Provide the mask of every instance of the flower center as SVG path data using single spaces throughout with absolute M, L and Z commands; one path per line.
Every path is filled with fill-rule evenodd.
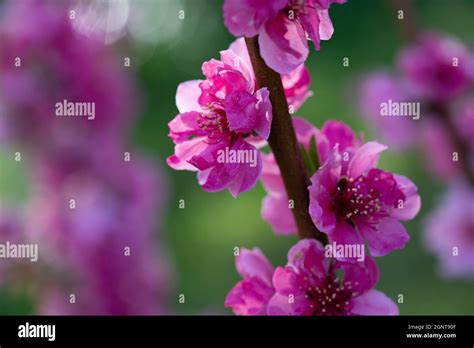
M 338 221 L 352 219 L 358 216 L 367 218 L 369 226 L 375 226 L 382 219 L 389 216 L 390 210 L 397 207 L 400 202 L 403 204 L 405 197 L 402 191 L 398 188 L 397 183 L 393 175 L 378 169 L 372 169 L 367 173 L 355 179 L 351 178 L 343 177 L 337 183 L 336 190 L 332 198 L 332 206 L 336 214 Z
M 313 310 L 312 314 L 321 316 L 328 315 L 346 315 L 350 313 L 351 308 L 349 300 L 351 299 L 354 294 L 352 289 L 353 285 L 357 286 L 358 284 L 353 284 L 349 281 L 344 282 L 336 278 L 328 277 L 328 278 L 321 287 L 315 288 L 310 287 L 307 291 L 306 296 L 312 303 L 311 307 Z
M 207 112 L 201 113 L 197 120 L 198 125 L 201 129 L 207 133 L 207 138 L 210 143 L 218 143 L 225 137 L 226 137 L 229 131 L 228 126 L 228 122 L 226 117 L 224 108 L 216 103 L 214 103 L 207 106 Z

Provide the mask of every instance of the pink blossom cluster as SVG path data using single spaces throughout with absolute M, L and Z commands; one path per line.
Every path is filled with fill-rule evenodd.
M 10 238 L 38 244 L 40 255 L 38 264 L 31 264 L 31 270 L 24 280 L 35 284 L 38 313 L 57 314 L 94 314 L 98 315 L 159 314 L 166 310 L 164 302 L 170 282 L 166 255 L 154 232 L 160 220 L 158 214 L 166 196 L 166 186 L 160 170 L 152 162 L 129 147 L 123 139 L 132 124 L 135 90 L 133 82 L 118 58 L 95 37 L 84 37 L 74 31 L 68 15 L 71 2 L 41 1 L 37 0 L 11 1 L 4 2 L 0 16 L 0 98 L 3 110 L 0 116 L 0 133 L 12 149 L 19 149 L 30 172 L 31 192 L 20 217 L 1 219 L 0 234 L 8 233 Z M 55 116 L 55 104 L 64 100 L 95 103 L 95 119 Z M 5 276 L 17 272 L 18 268 L 14 265 L 4 271 Z M 13 234 L 11 227 L 15 221 L 25 221 L 17 225 Z
M 470 185 L 465 175 L 466 168 L 474 173 L 474 100 L 473 96 L 474 80 L 474 52 L 457 40 L 440 34 L 426 33 L 400 51 L 397 61 L 398 73 L 397 77 L 388 72 L 375 72 L 366 77 L 361 86 L 361 112 L 374 126 L 379 134 L 390 144 L 401 151 L 418 144 L 423 152 L 430 173 L 448 184 L 447 191 L 440 200 L 439 205 L 426 218 L 423 238 L 426 248 L 439 257 L 441 275 L 448 278 L 457 277 L 472 278 L 473 263 L 472 242 L 473 230 L 470 218 L 473 214 L 474 203 Z M 389 100 L 399 103 L 419 103 L 421 107 L 419 120 L 403 117 L 381 117 L 379 105 Z M 461 161 L 465 161 L 465 167 L 461 165 Z
M 472 134 L 474 128 L 473 123 L 469 121 L 472 117 L 472 90 L 474 86 L 474 53 L 456 39 L 433 33 L 426 33 L 413 43 L 402 49 L 398 56 L 398 72 L 397 77 L 386 71 L 372 72 L 362 81 L 360 88 L 360 107 L 362 115 L 372 124 L 380 136 L 389 144 L 400 150 L 404 150 L 418 142 L 427 157 L 427 164 L 437 177 L 444 180 L 452 180 L 458 178 L 460 173 L 459 166 L 453 161 L 454 143 L 445 130 L 441 118 L 448 117 L 444 113 L 449 112 L 451 121 L 456 129 L 464 138 L 473 153 Z M 420 103 L 420 110 L 419 120 L 408 117 L 385 117 L 381 115 L 381 104 L 390 100 L 397 103 Z M 470 160 L 470 164 L 474 169 L 474 162 Z
M 176 102 L 180 113 L 169 123 L 170 137 L 176 145 L 174 154 L 167 159 L 171 168 L 197 171 L 198 181 L 204 190 L 213 192 L 228 188 L 233 196 L 252 188 L 259 178 L 267 192 L 262 209 L 262 216 L 278 234 L 292 234 L 297 230 L 289 197 L 278 165 L 273 153 L 261 151 L 272 130 L 273 110 L 270 86 L 259 86 L 252 64 L 258 64 L 250 56 L 243 38 L 238 38 L 220 57 L 203 64 L 204 80 L 186 82 L 178 86 Z M 375 141 L 366 141 L 346 124 L 333 120 L 327 121 L 320 130 L 299 116 L 292 116 L 292 124 L 310 177 L 308 213 L 315 227 L 327 237 L 329 242 L 343 247 L 357 245 L 365 251 L 365 243 L 372 256 L 383 256 L 406 245 L 409 236 L 401 221 L 413 219 L 420 209 L 421 201 L 414 183 L 406 177 L 378 168 L 377 164 L 380 154 L 388 147 Z M 259 249 L 240 249 L 236 261 L 236 267 L 242 278 L 227 295 L 225 305 L 239 315 L 397 315 L 398 307 L 389 297 L 374 288 L 379 278 L 379 270 L 373 258 L 369 256 L 358 259 L 339 255 L 329 257 L 321 240 L 303 239 L 289 250 L 287 266 L 274 268 Z M 259 53 L 268 68 L 280 73 L 288 104 L 298 109 L 311 94 L 309 90 L 310 77 L 304 65 L 308 52 L 307 38 L 319 49 L 320 41 L 331 38 L 333 28 L 328 12 L 331 4 L 346 1 L 298 0 L 257 1 L 253 0 L 224 0 L 224 24 L 234 36 L 251 38 L 257 36 Z M 220 163 L 218 154 L 223 148 L 258 151 L 257 165 L 252 167 L 247 163 Z
M 256 151 L 263 147 L 271 132 L 272 116 L 271 90 L 258 84 L 245 41 L 240 37 L 226 51 L 222 51 L 220 60 L 212 60 L 203 64 L 204 80 L 185 82 L 178 87 L 176 101 L 180 114 L 169 123 L 170 137 L 176 145 L 174 154 L 167 159 L 171 168 L 198 171 L 198 180 L 204 190 L 213 192 L 228 188 L 233 196 L 252 188 L 259 178 L 268 194 L 263 201 L 262 217 L 271 224 L 276 233 L 285 234 L 295 233 L 297 229 L 291 205 L 279 167 L 272 152 L 258 152 L 257 166 L 219 162 L 218 152 L 224 148 L 251 150 Z M 308 193 L 310 200 L 308 212 L 316 228 L 328 237 L 329 242 L 343 246 L 358 245 L 365 251 L 365 242 L 372 256 L 382 256 L 404 247 L 410 237 L 400 221 L 412 220 L 419 211 L 421 202 L 415 185 L 406 177 L 377 168 L 378 157 L 387 147 L 375 141 L 366 142 L 347 125 L 337 121 L 327 121 L 320 130 L 302 118 L 294 116 L 291 121 L 305 161 L 305 166 L 311 177 Z M 235 285 L 226 298 L 225 305 L 241 315 L 398 315 L 398 306 L 383 293 L 374 289 L 379 277 L 379 270 L 374 260 L 369 256 L 358 259 L 337 255 L 333 258 L 326 255 L 326 247 L 317 239 L 302 239 L 288 252 L 288 265 L 275 269 L 259 249 L 240 249 L 236 261 L 237 270 L 243 279 Z M 287 102 L 299 108 L 311 93 L 309 89 L 310 77 L 303 65 L 308 55 L 307 39 L 312 40 L 317 50 L 321 39 L 329 39 L 334 31 L 327 11 L 332 3 L 338 1 L 301 0 L 261 1 L 246 0 L 242 1 L 226 0 L 224 4 L 224 22 L 234 36 L 258 37 L 259 52 L 268 67 L 280 73 Z
M 361 263 L 336 262 L 332 263 L 325 256 L 325 251 L 321 243 L 312 239 L 302 239 L 288 251 L 288 264 L 284 267 L 279 266 L 275 269 L 259 249 L 250 250 L 242 249 L 236 260 L 236 267 L 243 279 L 230 291 L 225 301 L 226 306 L 233 308 L 234 313 L 241 315 L 300 315 L 304 316 L 315 315 L 398 315 L 398 307 L 389 297 L 374 288 L 379 278 L 379 270 L 372 258 L 368 257 Z
M 168 158 L 168 163 L 173 169 L 196 171 L 199 184 L 208 192 L 216 192 L 227 188 L 234 197 L 254 187 L 262 171 L 262 156 L 259 150 L 268 138 L 272 120 L 272 108 L 267 87 L 257 88 L 255 76 L 244 39 L 238 39 L 226 50 L 221 52 L 219 60 L 213 59 L 203 64 L 202 69 L 205 79 L 184 82 L 177 87 L 176 103 L 180 113 L 169 123 L 170 137 L 175 144 L 175 153 Z M 311 94 L 309 90 L 310 78 L 305 66 L 300 66 L 289 74 L 281 76 L 288 104 L 297 110 Z M 255 167 L 249 163 L 222 163 L 218 161 L 218 152 L 227 149 L 237 152 L 248 153 L 255 152 L 257 155 Z
M 235 36 L 252 37 L 258 35 L 258 39 L 262 57 L 269 67 L 282 74 L 288 74 L 306 61 L 309 54 L 308 39 L 312 42 L 316 50 L 320 49 L 320 40 L 328 40 L 332 37 L 334 30 L 329 14 L 329 9 L 332 3 L 342 4 L 347 0 L 270 0 L 266 1 L 252 0 L 225 0 L 223 9 L 224 21 L 227 28 Z

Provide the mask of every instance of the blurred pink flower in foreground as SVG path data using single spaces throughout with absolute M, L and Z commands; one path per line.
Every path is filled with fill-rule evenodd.
M 443 276 L 450 278 L 463 278 L 474 279 L 474 190 L 466 185 L 457 183 L 450 187 L 440 201 L 437 207 L 425 220 L 424 233 L 425 246 L 438 257 L 440 270 Z
M 8 1 L 4 4 L 0 18 L 0 97 L 4 104 L 0 124 L 4 129 L 0 129 L 0 134 L 9 141 L 27 142 L 37 148 L 44 145 L 51 147 L 61 146 L 69 137 L 83 137 L 91 139 L 97 136 L 104 137 L 115 137 L 120 136 L 131 116 L 132 107 L 134 103 L 130 80 L 124 67 L 120 67 L 119 62 L 100 41 L 78 35 L 73 29 L 68 14 L 68 7 L 63 3 L 51 1 L 24 0 L 26 1 Z M 56 104 L 65 101 L 73 103 L 94 103 L 94 115 L 85 117 L 55 116 Z
M 289 200 L 281 177 L 279 168 L 272 153 L 263 155 L 263 168 L 261 181 L 268 194 L 263 201 L 262 210 L 262 216 L 264 220 L 271 224 L 275 233 L 282 234 L 288 234 L 295 233 L 297 229 L 289 204 Z M 315 138 L 317 153 L 320 162 L 324 164 L 330 152 L 336 144 L 339 144 L 339 151 L 346 153 L 347 156 L 351 156 L 355 150 L 363 142 L 353 132 L 351 128 L 344 123 L 332 120 L 326 122 L 320 130 L 304 119 L 299 117 L 293 117 L 293 123 L 299 144 L 309 151 L 311 137 Z
M 247 315 L 295 315 L 299 316 L 320 315 L 399 315 L 399 310 L 395 303 L 383 293 L 374 289 L 379 277 L 379 272 L 376 264 L 370 257 L 366 257 L 365 261 L 356 263 L 345 263 L 337 261 L 331 265 L 331 259 L 325 257 L 325 251 L 322 245 L 318 241 L 311 239 L 303 239 L 291 248 L 288 254 L 288 264 L 284 267 L 277 267 L 275 271 L 268 261 L 259 250 L 247 251 L 237 258 L 237 268 L 244 279 L 237 284 L 229 293 L 226 300 L 226 306 L 231 307 L 236 314 Z
M 2 106 L 0 134 L 35 152 L 28 160 L 32 191 L 26 211 L 21 214 L 24 242 L 39 244 L 39 261 L 29 267 L 26 281 L 31 288 L 40 313 L 53 314 L 98 314 L 105 315 L 162 314 L 165 310 L 164 298 L 169 288 L 170 279 L 165 254 L 154 232 L 166 194 L 166 185 L 159 169 L 124 144 L 124 137 L 134 104 L 134 86 L 128 74 L 119 65 L 122 60 L 95 38 L 79 36 L 70 26 L 68 2 L 26 0 L 4 2 L 0 16 L 0 85 Z M 95 107 L 94 117 L 56 117 L 55 112 L 56 104 L 64 101 L 75 103 L 93 103 Z
M 356 150 L 352 156 L 345 159 L 343 154 L 335 147 L 326 161 L 311 179 L 310 192 L 310 214 L 317 228 L 328 235 L 330 240 L 340 244 L 361 244 L 366 240 L 370 251 L 373 256 L 383 256 L 394 250 L 403 248 L 410 237 L 399 220 L 406 221 L 414 218 L 418 213 L 421 203 L 416 187 L 408 178 L 376 168 L 379 156 L 387 147 L 376 142 L 367 142 Z
M 175 154 L 168 158 L 168 163 L 173 169 L 198 171 L 198 180 L 204 190 L 211 192 L 221 191 L 227 187 L 234 197 L 253 187 L 261 173 L 262 163 L 261 154 L 256 145 L 269 137 L 272 118 L 272 108 L 269 97 L 269 91 L 265 88 L 256 89 L 255 78 L 244 40 L 240 39 L 231 44 L 228 50 L 221 52 L 221 60 L 213 59 L 203 64 L 202 68 L 206 79 L 185 82 L 178 86 L 176 101 L 180 114 L 169 123 L 170 137 L 175 143 Z M 300 67 L 291 75 L 284 78 L 285 91 L 292 106 L 297 109 L 310 95 L 308 88 L 310 82 L 309 77 L 304 67 Z M 254 161 L 241 161 L 236 159 L 241 154 L 254 157 Z M 228 160 L 222 153 L 232 153 L 236 155 L 235 160 Z
M 162 252 L 152 241 L 157 238 L 151 233 L 159 219 L 157 215 L 163 202 L 161 197 L 166 196 L 165 187 L 157 170 L 144 160 L 137 157 L 128 163 L 119 158 L 112 158 L 99 152 L 97 156 L 92 156 L 89 165 L 65 174 L 62 161 L 57 159 L 41 161 L 34 199 L 30 207 L 31 217 L 30 238 L 38 240 L 45 249 L 47 261 L 52 265 L 61 264 L 64 272 L 73 274 L 74 278 L 57 282 L 45 291 L 40 311 L 50 314 L 104 314 L 109 315 L 142 314 L 158 314 L 164 311 L 163 298 L 168 289 L 168 266 Z M 76 294 L 76 304 L 69 303 L 69 294 Z M 56 168 L 63 174 L 58 177 L 52 169 Z M 70 199 L 74 199 L 74 209 L 70 204 Z
M 317 51 L 320 47 L 320 40 L 330 40 L 334 30 L 329 14 L 329 8 L 332 3 L 342 4 L 346 0 L 272 0 L 266 1 L 244 0 L 225 0 L 223 10 L 225 25 L 234 36 L 241 36 L 252 37 L 258 34 L 261 54 L 267 65 L 279 73 L 287 74 L 305 62 L 309 53 L 307 40 L 311 39 Z

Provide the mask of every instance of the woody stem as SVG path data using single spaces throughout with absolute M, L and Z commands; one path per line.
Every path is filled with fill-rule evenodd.
M 289 199 L 294 202 L 294 206 L 292 210 L 295 221 L 298 228 L 298 234 L 300 238 L 314 238 L 327 245 L 327 236 L 318 230 L 312 221 L 309 212 L 309 193 L 308 189 L 309 181 L 301 155 L 284 91 L 280 74 L 268 67 L 261 56 L 257 37 L 246 38 L 246 43 L 256 78 L 258 87 L 267 87 L 270 93 L 270 98 L 273 111 L 273 117 L 270 135 L 268 141 L 280 170 L 287 194 Z

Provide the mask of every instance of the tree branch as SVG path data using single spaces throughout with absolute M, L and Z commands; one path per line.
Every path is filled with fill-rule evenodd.
M 292 122 L 280 75 L 266 65 L 260 54 L 257 37 L 246 38 L 246 43 L 256 77 L 258 87 L 267 87 L 270 92 L 270 98 L 273 110 L 273 118 L 270 136 L 268 141 L 280 170 L 288 197 L 294 201 L 294 207 L 292 211 L 297 225 L 300 238 L 314 238 L 320 241 L 324 244 L 327 244 L 327 236 L 316 228 L 309 214 L 309 193 L 308 188 L 309 182 L 301 155 Z

